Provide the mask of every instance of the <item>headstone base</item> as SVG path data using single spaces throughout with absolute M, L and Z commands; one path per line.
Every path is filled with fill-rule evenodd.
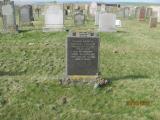
M 82 80 L 86 81 L 90 81 L 90 80 L 94 81 L 99 77 L 96 75 L 92 76 L 88 76 L 87 74 L 87 76 L 81 75 L 76 75 L 72 76 L 68 76 L 67 78 L 70 80 L 75 81 L 80 81 L 80 80 L 84 81 Z
M 115 28 L 111 28 L 105 27 L 107 28 L 102 29 L 104 28 L 99 29 L 99 32 L 117 32 L 117 29 Z
M 67 76 L 63 82 L 62 84 L 79 84 L 88 83 L 86 84 L 90 83 L 88 84 L 94 84 L 98 82 L 99 80 L 99 76 L 95 75 L 96 76 L 84 76 L 80 75 L 82 76 L 75 75 L 73 76 Z
M 31 27 L 35 25 L 32 23 L 24 23 L 20 25 L 23 26 L 31 26 Z
M 56 26 L 58 25 L 54 26 L 53 25 L 51 26 L 47 26 L 43 27 L 43 32 L 50 32 L 63 31 L 64 29 L 64 27 L 62 26 Z
M 3 29 L 2 32 L 3 33 L 18 33 L 18 26 L 17 25 L 15 26 L 11 26 Z

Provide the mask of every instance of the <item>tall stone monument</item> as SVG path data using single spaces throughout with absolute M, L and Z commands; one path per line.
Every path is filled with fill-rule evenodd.
M 44 14 L 45 24 L 44 28 L 43 29 L 44 32 L 61 31 L 62 31 L 64 27 L 64 20 L 63 5 L 61 4 L 55 4 L 53 5 L 48 5 Z
M 11 33 L 9 32 L 13 33 L 18 31 L 18 28 L 16 24 L 16 23 L 15 8 L 14 3 L 12 0 L 11 2 L 9 0 L 5 1 L 4 0 L 2 7 L 2 13 L 3 27 L 3 32 L 7 33 Z
M 25 5 L 21 7 L 20 8 L 20 14 L 19 15 L 20 19 L 19 17 L 20 21 L 20 25 L 23 25 L 21 26 L 26 25 L 33 25 L 32 21 L 34 20 L 33 15 L 33 10 L 31 5 Z
M 116 15 L 111 13 L 101 13 L 99 16 L 99 31 L 102 32 L 116 32 L 116 24 L 115 26 L 116 20 Z
M 98 78 L 99 70 L 99 45 L 100 47 L 99 37 L 96 33 L 84 32 L 71 32 L 67 38 L 67 57 L 66 74 L 66 78 L 70 80 L 96 80 L 97 76 Z

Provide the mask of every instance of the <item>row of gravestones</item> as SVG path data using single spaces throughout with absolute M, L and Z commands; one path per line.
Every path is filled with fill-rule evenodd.
M 61 31 L 64 27 L 64 16 L 63 5 L 56 4 L 58 5 L 51 5 L 47 6 L 47 7 L 44 14 L 45 21 L 45 25 L 43 29 L 44 32 L 53 31 Z M 18 30 L 18 26 L 16 25 L 16 21 L 15 10 L 14 3 L 13 1 L 11 2 L 6 2 L 8 3 L 0 2 L 2 3 L 1 5 L 3 24 L 3 32 L 17 32 Z M 20 26 L 29 25 L 33 25 L 32 22 L 34 20 L 33 16 L 33 12 L 32 7 L 31 5 L 25 5 L 21 7 L 20 6 L 19 14 L 20 22 Z M 83 25 L 85 21 L 85 15 L 81 12 L 77 12 L 74 16 L 74 23 L 77 25 Z
M 64 26 L 64 16 L 63 5 L 57 4 L 53 5 L 50 5 L 46 6 L 46 9 L 43 15 L 44 15 L 45 20 L 43 21 L 45 21 L 45 25 L 43 29 L 44 32 L 55 31 L 59 31 L 63 30 Z M 85 16 L 81 11 L 77 11 L 74 15 L 74 24 L 77 25 L 81 25 L 85 24 Z
M 63 9 L 63 5 L 49 5 L 51 6 L 47 6 L 46 12 L 44 13 L 45 19 L 45 26 L 43 29 L 44 32 L 53 31 L 58 31 L 63 29 L 64 27 L 64 20 Z M 5 32 L 12 31 L 17 31 L 17 27 L 15 17 L 14 2 L 9 2 L 7 3 L 3 3 L 2 6 L 2 14 L 4 29 Z M 100 14 L 98 13 L 95 18 L 96 26 L 98 23 L 99 27 L 99 31 L 111 32 L 116 31 L 115 27 L 116 15 L 103 12 Z M 20 8 L 20 21 L 21 25 L 30 25 L 32 24 L 33 16 L 32 6 L 28 5 L 27 5 Z M 76 25 L 83 25 L 85 21 L 85 15 L 81 12 L 77 12 L 74 17 L 74 21 Z M 139 11 L 139 12 L 137 12 L 139 16 L 139 20 L 141 21 L 145 19 L 145 15 L 146 15 L 144 6 Z M 150 20 L 151 22 L 149 23 L 153 23 L 156 19 L 152 19 Z M 154 24 L 150 26 L 155 26 Z M 110 22 L 105 22 L 108 21 Z M 128 7 L 127 9 L 129 9 Z M 136 10 L 138 11 L 138 9 Z
M 16 18 L 15 9 L 14 2 L 12 1 L 9 1 L 5 2 L 0 2 L 1 6 L 1 15 L 3 23 L 3 32 L 7 33 L 10 32 L 17 32 L 18 30 L 18 25 L 16 23 Z M 33 14 L 32 7 L 31 5 L 27 5 L 20 7 L 19 15 L 20 21 L 20 25 L 32 25 L 33 18 Z
M 144 14 L 145 18 L 150 18 L 148 17 L 152 16 L 152 8 L 138 7 L 135 8 L 131 7 L 122 7 L 124 8 L 120 8 L 117 13 L 116 13 L 118 17 L 120 17 L 127 18 L 131 16 L 138 17 L 139 17 L 140 12 L 141 10 L 145 10 L 145 16 Z
M 157 12 L 153 12 L 152 8 L 148 8 L 142 7 L 140 8 L 139 6 L 136 10 L 137 12 L 137 16 L 139 21 L 143 21 L 147 18 L 149 18 L 149 24 L 150 28 L 157 27 L 158 19 L 158 17 Z

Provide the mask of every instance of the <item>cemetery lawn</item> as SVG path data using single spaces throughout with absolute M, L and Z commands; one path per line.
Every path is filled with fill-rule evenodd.
M 44 33 L 39 30 L 24 30 L 17 34 L 5 34 L 7 35 L 0 34 L 0 111 L 0 120 L 153 120 L 160 120 L 160 27 L 156 28 L 150 29 L 147 22 L 139 22 L 135 20 L 123 20 L 123 27 L 116 33 L 100 33 L 101 40 L 100 61 L 101 71 L 102 77 L 112 81 L 112 84 L 104 88 L 94 89 L 92 85 L 63 86 L 59 85 L 58 79 L 63 78 L 65 69 L 65 43 L 67 32 L 55 33 Z M 61 102 L 66 98 L 67 102 Z

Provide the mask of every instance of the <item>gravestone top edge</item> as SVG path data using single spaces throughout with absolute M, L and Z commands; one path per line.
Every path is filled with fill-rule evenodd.
M 88 37 L 86 38 L 91 37 L 99 38 L 99 36 L 97 32 L 69 32 L 68 37 L 70 37 L 74 38 L 72 37 L 77 38 L 79 38 Z

